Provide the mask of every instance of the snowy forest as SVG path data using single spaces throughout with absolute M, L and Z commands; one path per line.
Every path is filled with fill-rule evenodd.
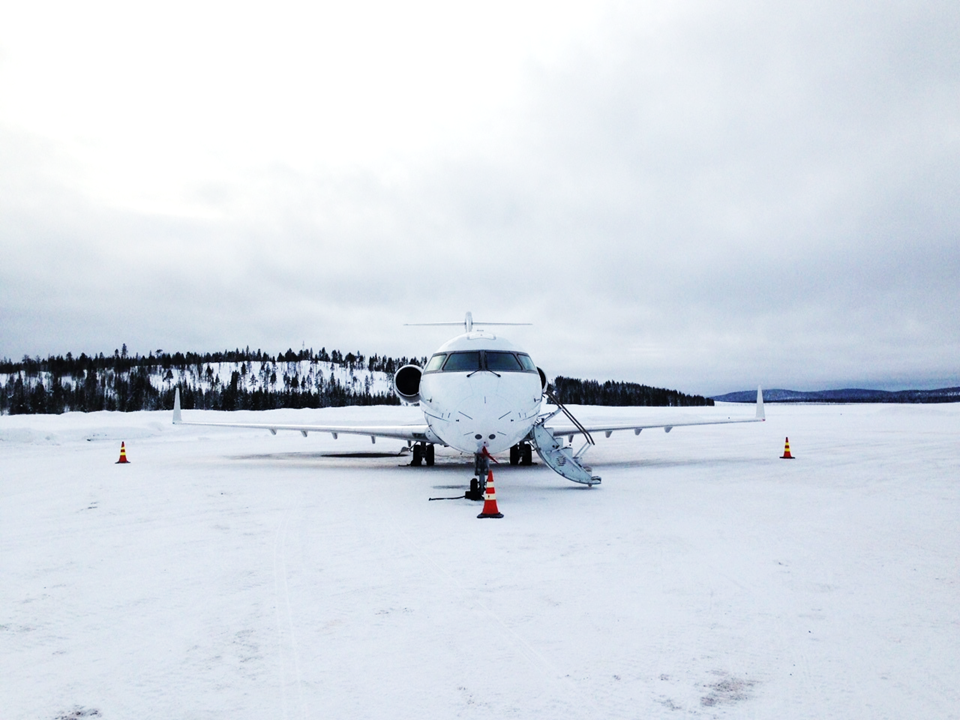
M 689 395 L 673 390 L 662 389 L 629 382 L 584 380 L 556 376 L 551 388 L 561 402 L 567 404 L 610 406 L 714 406 L 714 400 L 697 395 Z
M 65 412 L 171 410 L 175 388 L 179 388 L 184 409 L 259 410 L 282 408 L 314 408 L 359 405 L 400 404 L 392 389 L 393 374 L 405 364 L 425 365 L 427 358 L 395 358 L 334 350 L 292 349 L 274 355 L 248 349 L 209 353 L 166 353 L 161 349 L 144 356 L 128 353 L 126 346 L 110 355 L 51 356 L 45 359 L 24 357 L 21 361 L 0 360 L 0 414 L 59 414 Z M 710 399 L 632 383 L 595 381 L 557 377 L 550 388 L 562 403 L 623 406 L 640 405 L 713 405 Z

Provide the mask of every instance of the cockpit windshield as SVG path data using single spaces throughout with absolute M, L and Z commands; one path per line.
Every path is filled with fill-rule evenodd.
M 503 352 L 485 351 L 486 369 L 496 372 L 521 372 L 522 368 L 520 363 L 515 354 L 507 352 Z
M 450 354 L 446 362 L 443 367 L 443 372 L 470 372 L 481 370 L 480 359 L 480 352 L 455 352 Z
M 483 351 L 449 352 L 433 354 L 424 369 L 424 373 L 443 372 L 465 372 L 470 373 L 483 370 L 496 373 L 511 372 L 525 372 L 536 373 L 537 369 L 531 358 L 523 353 L 487 350 Z

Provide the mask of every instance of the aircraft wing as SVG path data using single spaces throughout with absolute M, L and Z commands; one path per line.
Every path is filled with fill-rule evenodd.
M 674 427 L 687 426 L 761 422 L 765 420 L 765 414 L 762 395 L 762 389 L 758 389 L 755 417 L 715 419 L 717 420 L 679 418 L 675 420 L 655 423 L 626 423 L 587 425 L 570 423 L 566 424 L 559 424 L 549 423 L 545 426 L 557 437 L 570 436 L 587 433 L 604 433 L 608 438 L 613 432 L 631 430 L 638 435 L 643 429 L 657 429 L 661 428 L 669 433 Z
M 173 416 L 173 424 L 178 425 L 265 429 L 275 434 L 279 431 L 298 431 L 305 437 L 311 432 L 331 434 L 335 439 L 340 434 L 369 436 L 373 442 L 379 437 L 414 442 L 441 442 L 429 429 L 428 424 L 390 425 L 327 425 L 267 423 L 241 423 L 184 421 L 182 417 L 179 393 L 178 388 L 175 393 Z

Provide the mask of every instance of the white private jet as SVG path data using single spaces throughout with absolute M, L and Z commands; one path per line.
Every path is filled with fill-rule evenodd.
M 509 450 L 511 464 L 531 465 L 533 449 L 550 468 L 570 481 L 591 486 L 602 482 L 582 461 L 584 454 L 594 443 L 591 433 L 603 432 L 608 438 L 613 432 L 631 430 L 637 435 L 644 429 L 661 428 L 668 432 L 677 426 L 760 422 L 765 420 L 762 393 L 758 387 L 756 416 L 742 419 L 680 420 L 655 424 L 612 424 L 584 427 L 546 388 L 546 376 L 525 351 L 503 338 L 475 327 L 471 312 L 467 313 L 463 324 L 465 332 L 444 344 L 432 355 L 424 368 L 407 364 L 394 374 L 394 390 L 404 404 L 421 406 L 425 423 L 406 425 L 294 425 L 267 423 L 214 423 L 183 420 L 178 389 L 175 394 L 173 424 L 267 429 L 274 434 L 281 430 L 298 431 L 305 437 L 311 432 L 329 433 L 336 439 L 339 434 L 367 435 L 374 443 L 378 437 L 402 440 L 412 447 L 412 465 L 434 465 L 436 444 L 475 456 L 475 476 L 465 497 L 477 500 L 482 499 L 492 455 Z M 585 442 L 577 451 L 573 450 L 573 436 L 582 436 Z M 545 398 L 556 405 L 555 411 L 541 412 Z M 554 424 L 553 420 L 562 413 L 567 422 Z M 438 323 L 434 325 L 457 325 L 461 323 Z M 481 323 L 488 326 L 508 323 Z

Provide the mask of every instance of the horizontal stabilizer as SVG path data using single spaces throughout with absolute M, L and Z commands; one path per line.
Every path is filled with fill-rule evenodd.
M 463 322 L 410 323 L 406 323 L 405 326 L 458 326 L 463 325 L 467 334 L 473 330 L 474 325 L 493 326 L 528 326 L 532 323 L 517 323 L 495 322 L 482 322 L 474 321 L 471 312 L 467 312 Z

